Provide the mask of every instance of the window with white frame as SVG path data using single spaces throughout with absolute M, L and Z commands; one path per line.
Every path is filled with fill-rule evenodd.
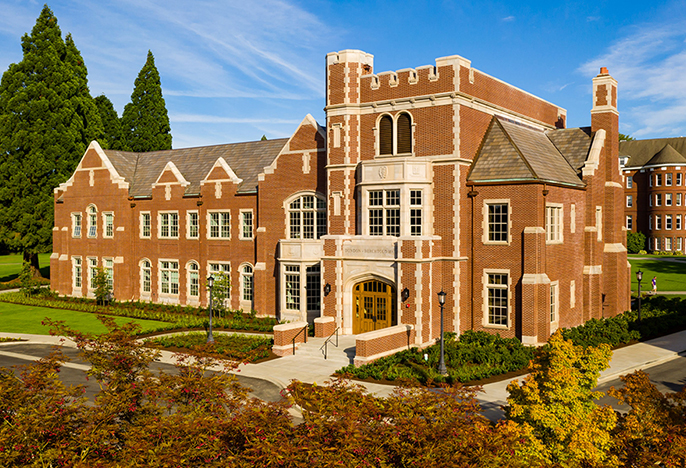
M 655 238 L 654 241 L 655 246 L 655 250 L 659 251 L 660 250 L 661 250 L 660 242 L 660 238 Z
M 626 188 L 631 189 L 633 186 L 633 180 L 632 176 L 628 175 L 630 176 L 626 176 Z
M 648 216 L 649 224 L 649 230 L 652 230 L 653 228 L 653 218 L 652 216 Z
M 423 214 L 422 210 L 423 204 L 423 190 L 410 190 L 410 235 L 415 236 L 422 236 L 422 224 Z
M 80 238 L 81 237 L 82 225 L 82 217 L 81 213 L 72 213 L 72 237 L 76 238 Z
M 655 218 L 655 230 L 661 230 L 662 228 L 662 216 L 660 215 L 656 215 Z
M 653 183 L 653 179 L 652 175 L 648 177 L 649 181 L 649 187 L 653 187 L 654 185 Z M 643 170 L 640 171 L 643 172 Z
M 248 264 L 244 264 L 241 269 L 241 299 L 244 301 L 248 301 L 252 302 L 253 298 L 253 267 Z
M 633 219 L 632 215 L 627 215 L 626 218 L 626 226 L 628 230 L 634 229 L 633 228 Z
M 208 237 L 211 239 L 230 239 L 230 211 L 214 211 L 212 212 L 208 212 Z
M 113 221 L 114 217 L 113 213 L 109 212 L 105 212 L 107 213 L 103 213 L 103 221 L 104 225 L 103 232 L 103 237 L 108 238 L 112 238 L 114 231 Z
M 142 212 L 140 215 L 140 238 L 151 238 L 151 216 L 150 212 Z
M 400 236 L 400 189 L 392 189 L 390 190 L 370 190 L 368 193 L 368 207 L 369 235 L 380 236 L 384 235 L 391 236 Z
M 222 277 L 226 277 L 230 279 L 231 267 L 229 262 L 210 262 L 208 268 L 209 274 L 215 277 L 215 279 Z M 230 292 L 230 281 L 225 281 L 225 288 L 223 294 L 226 300 L 230 299 L 231 295 Z M 218 287 L 216 280 L 214 288 Z
M 199 215 L 197 211 L 187 211 L 187 238 L 192 239 L 197 239 L 199 236 Z
M 660 174 L 655 174 L 655 186 L 661 186 L 662 184 L 662 175 Z
M 681 186 L 682 184 L 682 173 L 677 173 L 676 176 L 676 184 L 677 186 Z
M 89 257 L 88 260 L 88 281 L 89 289 L 93 290 L 97 287 L 95 283 L 98 272 L 98 262 L 97 258 Z
M 240 212 L 241 223 L 240 238 L 243 239 L 253 239 L 253 212 L 245 210 Z
M 177 212 L 162 212 L 158 214 L 158 232 L 159 238 L 173 238 L 175 239 L 179 237 L 179 217 Z
M 682 202 L 682 195 L 681 193 L 677 193 L 676 196 L 676 206 L 681 206 Z
M 326 204 L 324 200 L 318 196 L 305 194 L 307 195 L 301 195 L 294 199 L 288 204 L 289 239 L 317 239 L 326 234 Z
M 682 237 L 678 237 L 677 240 L 677 250 L 679 251 L 683 251 L 683 244 Z
M 385 155 L 404 154 L 412 152 L 412 119 L 408 113 L 403 112 L 397 115 L 395 119 L 389 115 L 383 115 L 379 121 L 379 155 Z
M 497 326 L 508 326 L 509 297 L 508 273 L 485 272 L 486 279 L 487 311 L 487 324 Z
M 632 207 L 633 205 L 633 196 L 631 195 L 627 195 L 626 198 L 626 206 L 628 207 Z
M 107 280 L 107 284 L 110 291 L 112 291 L 114 286 L 113 281 L 114 273 L 114 269 L 113 267 L 114 263 L 112 258 L 103 258 L 103 267 L 106 274 Z
M 563 241 L 563 225 L 562 218 L 563 214 L 562 209 L 562 205 L 546 205 L 546 241 L 549 243 L 558 243 Z
M 166 295 L 179 295 L 179 266 L 178 261 L 170 260 L 160 260 L 159 264 L 160 272 L 160 293 Z
M 570 308 L 574 308 L 575 306 L 576 299 L 576 295 L 575 280 L 571 280 L 573 281 L 570 281 Z
M 665 193 L 665 206 L 672 206 L 672 195 L 671 193 L 667 193 L 666 195 Z
M 140 275 L 141 291 L 142 295 L 146 296 L 151 294 L 152 289 L 152 285 L 151 281 L 152 277 L 152 266 L 150 260 L 145 259 L 140 262 Z
M 97 238 L 97 208 L 92 205 L 88 207 L 88 238 Z
M 680 215 L 676 215 L 675 218 L 676 229 L 679 230 L 683 229 L 682 228 L 682 216 Z
M 596 206 L 596 219 L 597 239 L 598 241 L 602 241 L 603 237 L 602 212 L 602 206 Z
M 665 215 L 665 229 L 667 230 L 671 230 L 672 228 L 672 215 Z
M 671 251 L 672 249 L 672 238 L 670 237 L 666 237 L 665 240 L 665 250 L 667 251 Z
M 82 257 L 72 257 L 73 282 L 73 289 L 80 289 L 82 286 Z
M 556 322 L 558 317 L 559 299 L 559 281 L 554 281 L 556 282 L 551 282 L 550 287 L 550 322 Z
M 665 175 L 665 186 L 672 186 L 672 173 L 668 173 L 666 174 Z
M 655 206 L 661 206 L 662 202 L 662 194 L 655 194 Z
M 291 310 L 300 310 L 300 265 L 285 265 L 285 281 L 286 309 Z
M 199 266 L 197 262 L 192 261 L 187 264 L 188 288 L 187 290 L 189 298 L 198 299 L 200 295 L 200 275 Z
M 651 195 L 648 197 L 649 201 L 649 206 L 652 207 L 653 205 L 653 196 Z
M 493 243 L 505 243 L 509 241 L 509 237 L 508 233 L 509 229 L 509 203 L 505 202 L 486 202 L 486 226 L 487 230 L 486 241 Z

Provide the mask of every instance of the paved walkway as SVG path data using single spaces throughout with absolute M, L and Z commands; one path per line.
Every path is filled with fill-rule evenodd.
M 304 382 L 321 384 L 332 379 L 333 372 L 349 363 L 354 349 L 354 337 L 341 336 L 338 348 L 329 348 L 329 357 L 325 360 L 320 350 L 324 339 L 308 339 L 308 344 L 300 347 L 294 356 L 284 357 L 256 364 L 242 364 L 234 372 L 249 378 L 264 380 L 283 388 L 292 380 L 296 379 Z M 686 330 L 677 333 L 615 350 L 609 368 L 600 374 L 599 384 L 640 369 L 645 369 L 668 361 L 677 357 L 679 353 L 686 351 Z M 478 397 L 487 417 L 495 420 L 502 416 L 501 406 L 506 404 L 507 394 L 506 387 L 513 380 L 523 380 L 523 376 L 516 378 L 488 384 L 483 387 L 483 391 Z M 57 337 L 38 335 L 0 333 L 0 337 L 22 338 L 32 343 L 61 344 L 74 347 L 74 342 Z M 358 382 L 370 392 L 378 396 L 387 396 L 394 390 L 394 386 L 362 382 Z M 167 363 L 174 363 L 175 359 L 173 353 L 163 351 L 161 361 Z M 3 346 L 2 352 L 11 352 L 11 345 Z

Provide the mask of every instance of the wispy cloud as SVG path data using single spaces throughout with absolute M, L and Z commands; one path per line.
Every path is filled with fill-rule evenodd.
M 601 66 L 606 66 L 619 83 L 619 101 L 623 129 L 630 129 L 633 136 L 642 137 L 681 135 L 686 134 L 686 53 L 685 47 L 686 33 L 682 24 L 669 24 L 665 25 L 645 24 L 633 28 L 630 32 L 616 42 L 602 55 L 582 65 L 579 70 L 586 76 L 595 76 Z
M 506 17 L 505 17 L 501 19 L 501 21 L 506 22 L 511 22 L 515 21 L 516 17 L 511 15 Z

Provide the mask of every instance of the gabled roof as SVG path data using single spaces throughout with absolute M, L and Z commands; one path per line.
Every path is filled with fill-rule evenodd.
M 256 189 L 258 182 L 258 175 L 265 167 L 270 165 L 288 142 L 288 138 L 279 139 L 170 150 L 141 153 L 137 153 L 108 150 L 104 151 L 119 174 L 130 183 L 129 195 L 133 197 L 147 197 L 152 195 L 152 187 L 170 162 L 176 167 L 185 180 L 189 183 L 184 194 L 190 195 L 200 193 L 200 183 L 209 173 L 219 158 L 224 160 L 242 182 L 238 186 L 238 192 L 251 192 Z
M 682 137 L 676 138 L 667 138 L 644 140 L 621 141 L 619 145 L 619 155 L 630 157 L 624 167 L 629 168 L 653 165 L 676 164 L 686 165 L 686 138 Z
M 590 127 L 549 130 L 546 134 L 560 152 L 575 170 L 580 171 L 586 162 L 594 135 Z
M 506 182 L 537 181 L 584 187 L 584 183 L 577 174 L 578 170 L 572 167 L 558 149 L 544 132 L 496 117 L 494 117 L 476 156 L 468 177 L 469 182 Z M 569 138 L 571 147 L 579 146 L 573 141 L 573 136 Z

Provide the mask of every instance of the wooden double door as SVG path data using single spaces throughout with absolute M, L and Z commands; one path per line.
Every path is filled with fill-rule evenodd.
M 385 283 L 375 280 L 371 280 L 356 284 L 353 289 L 353 333 L 357 334 L 380 329 L 388 327 L 396 324 L 396 299 L 395 288 Z

